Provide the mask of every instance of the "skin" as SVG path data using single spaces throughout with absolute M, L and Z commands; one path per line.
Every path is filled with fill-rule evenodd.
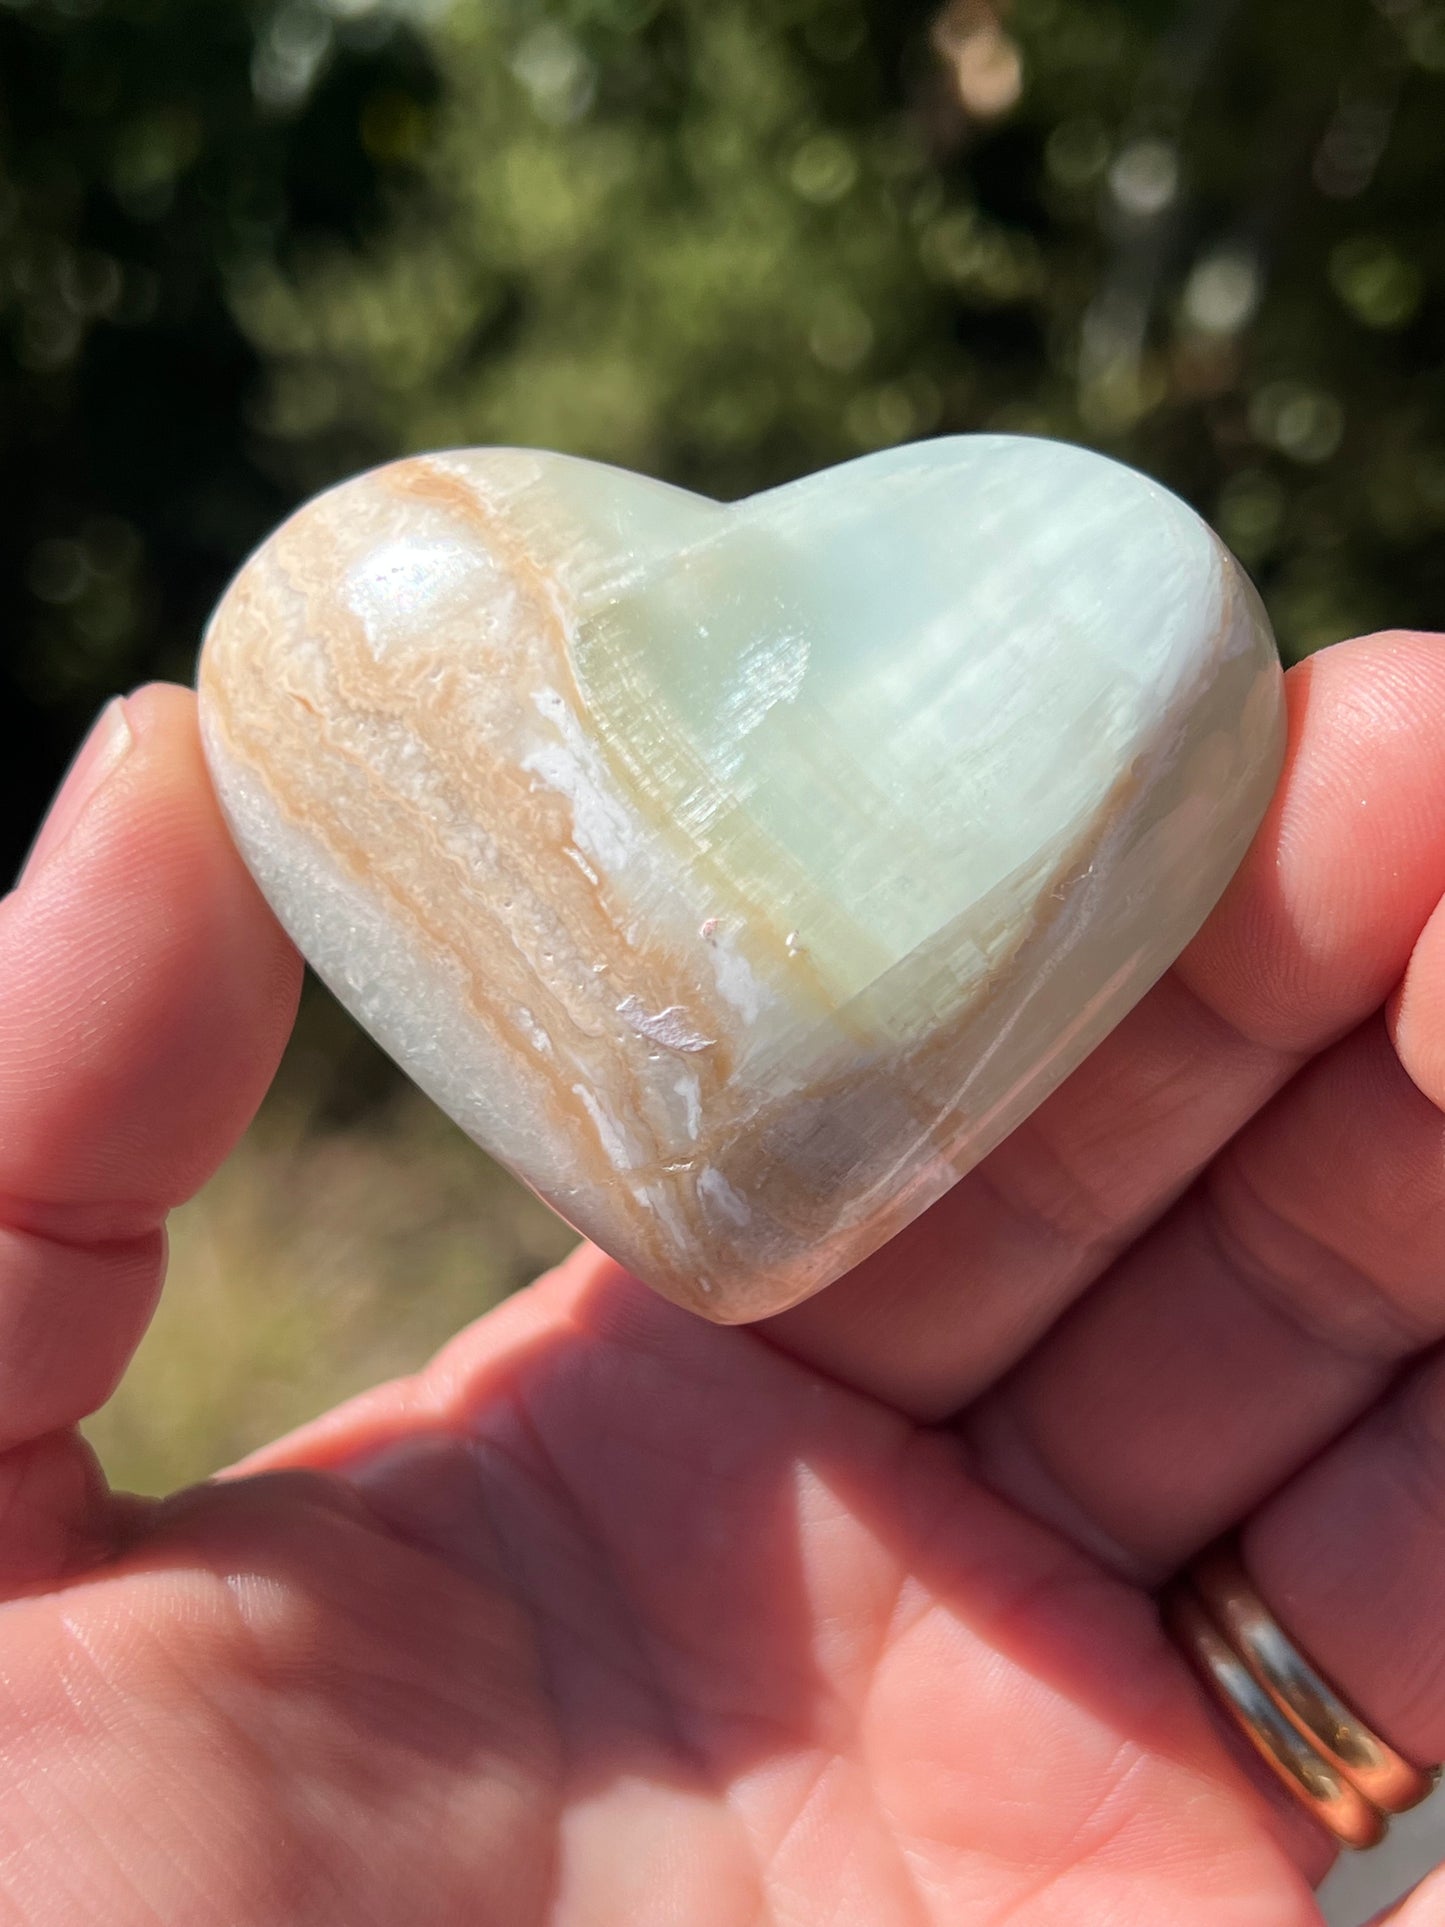
M 1341 646 L 1291 672 L 1291 759 L 1276 804 L 1223 904 L 1178 966 L 1056 1097 L 951 1196 L 846 1281 L 767 1327 L 721 1330 L 690 1319 L 587 1250 L 460 1336 L 420 1374 L 379 1388 L 212 1483 L 155 1504 L 110 1493 L 74 1429 L 122 1372 L 160 1289 L 164 1215 L 221 1161 L 259 1102 L 290 1027 L 300 968 L 228 843 L 203 775 L 190 696 L 163 686 L 132 695 L 82 755 L 18 887 L 0 907 L 0 1924 L 663 1927 L 1004 1927 L 1306 1927 L 1329 1843 L 1241 1752 L 1157 1624 L 1154 1589 L 1198 1548 L 1235 1526 L 1264 1595 L 1361 1712 L 1417 1761 L 1445 1755 L 1445 1262 L 1445 639 L 1395 633 Z M 1426 1886 L 1394 1919 L 1403 1927 L 1445 1919 L 1445 1888 Z

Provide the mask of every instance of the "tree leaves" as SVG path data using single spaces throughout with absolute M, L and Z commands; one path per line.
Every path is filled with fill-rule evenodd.
M 206 609 L 236 561 L 300 493 L 405 448 L 472 441 L 540 442 L 640 467 L 726 496 L 919 434 L 1010 427 L 1086 440 L 1151 469 L 1211 516 L 1257 574 L 1291 655 L 1363 626 L 1438 620 L 1445 598 L 1445 266 L 1438 131 L 1445 109 L 1445 9 L 1434 0 L 1320 0 L 1304 29 L 1294 0 L 787 0 L 293 0 L 213 11 L 172 0 L 6 0 L 0 12 L 0 436 L 13 499 L 4 527 L 4 755 L 30 815 L 79 716 L 109 688 L 158 668 L 184 673 Z

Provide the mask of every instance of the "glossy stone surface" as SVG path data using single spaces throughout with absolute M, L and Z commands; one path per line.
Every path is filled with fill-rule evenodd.
M 725 1322 L 764 1316 L 824 1285 L 916 1216 L 1019 1122 L 1157 979 L 1203 920 L 1244 852 L 1273 788 L 1283 743 L 1279 675 L 1264 614 L 1238 567 L 1194 514 L 1153 482 L 1095 455 L 1044 441 L 984 436 L 890 450 L 728 508 L 642 478 L 559 455 L 482 449 L 415 458 L 358 478 L 306 505 L 245 566 L 212 621 L 201 666 L 202 725 L 216 786 L 245 858 L 297 943 L 356 1016 L 460 1124 L 584 1231 L 662 1292 Z

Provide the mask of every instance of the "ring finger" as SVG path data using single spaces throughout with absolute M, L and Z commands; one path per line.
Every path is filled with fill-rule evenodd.
M 1243 1562 L 1265 1604 L 1295 1646 L 1335 1688 L 1353 1713 L 1415 1767 L 1428 1767 L 1445 1757 L 1445 1626 L 1436 1603 L 1445 1584 L 1445 1356 L 1437 1353 L 1419 1367 L 1325 1454 L 1256 1512 L 1239 1535 Z M 1423 1892 L 1399 1920 L 1421 1923 L 1440 1919 Z

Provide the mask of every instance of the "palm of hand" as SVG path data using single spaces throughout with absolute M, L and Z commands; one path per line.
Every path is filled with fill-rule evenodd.
M 8 1451 L 0 1461 L 7 1588 L 0 1844 L 10 1870 L 0 1920 L 58 1923 L 697 1923 L 1301 1923 L 1318 1920 L 1306 1883 L 1327 1861 L 1322 1839 L 1244 1771 L 1158 1627 L 1149 1586 L 1216 1532 L 1244 1519 L 1284 1578 L 1377 1467 L 1386 1493 L 1324 1584 L 1336 1624 L 1364 1552 L 1402 1591 L 1445 1546 L 1389 1451 L 1419 1452 L 1386 1385 L 1445 1315 L 1416 1282 L 1437 1242 L 1433 1193 L 1380 1267 L 1332 1249 L 1342 1276 L 1297 1308 L 1283 1209 L 1242 1230 L 1315 1115 L 1338 1117 L 1344 1075 L 1368 1129 L 1410 1133 L 1412 1180 L 1445 1186 L 1439 1115 L 1404 1075 L 1377 1018 L 1445 883 L 1420 861 L 1304 978 L 1296 952 L 1279 975 L 1321 1040 L 1364 1025 L 1302 1072 L 1299 1045 L 1228 1032 L 1184 976 L 1162 988 L 1011 1149 L 858 1275 L 764 1333 L 700 1326 L 587 1253 L 465 1334 L 420 1378 L 378 1390 L 223 1481 L 153 1507 L 104 1495 L 70 1424 L 102 1395 L 144 1322 L 160 1253 L 153 1220 L 219 1156 L 259 1094 L 286 1023 L 292 966 L 221 839 L 197 769 L 185 700 L 162 692 L 131 700 L 137 746 L 0 915 L 0 958 L 16 991 L 0 1020 L 0 1066 L 27 1069 L 23 1105 L 0 1090 L 0 1195 L 13 1201 L 0 1272 Z M 1426 645 L 1396 641 L 1339 653 L 1314 683 L 1322 759 L 1363 685 L 1403 681 L 1412 782 L 1445 713 L 1445 668 Z M 1392 1667 L 1337 1665 L 1343 1684 L 1416 1752 L 1445 1727 L 1445 1695 L 1411 1695 L 1430 1630 L 1390 1624 Z M 134 896 L 135 929 L 152 944 L 161 892 L 175 940 L 111 987 L 99 1027 L 57 975 L 128 939 L 119 912 L 93 941 L 69 943 L 105 889 Z M 1263 942 L 1261 902 L 1279 888 L 1281 827 L 1197 967 L 1228 979 L 1230 944 Z M 1227 1208 L 1240 1142 L 1165 1215 L 1207 1157 L 1255 1113 L 1250 1204 Z M 1400 1014 L 1395 1038 L 1421 1085 L 1432 1076 L 1428 987 Z M 1354 1222 L 1398 1205 L 1374 1171 L 1341 1172 Z M 1087 1225 L 1040 1207 L 1044 1195 L 1096 1201 Z M 1317 1121 L 1311 1159 L 1346 1154 Z M 1332 1452 L 1291 1484 L 1288 1475 L 1338 1433 Z M 144 1094 L 149 1123 L 116 1129 Z M 1288 794 L 1308 786 L 1306 740 Z M 139 1043 L 165 1016 L 166 1050 Z
M 1187 1679 L 1159 1635 L 1149 1601 L 970 1482 L 946 1441 L 780 1357 L 753 1334 L 707 1328 L 602 1276 L 590 1257 L 533 1303 L 510 1307 L 485 1348 L 470 1336 L 425 1390 L 381 1396 L 300 1459 L 347 1454 L 378 1428 L 415 1441 L 369 1478 L 364 1499 L 309 1470 L 221 1485 L 174 1500 L 102 1572 L 13 1607 L 4 1755 L 48 1804 L 31 1816 L 24 1920 L 314 1922 L 602 1922 L 1199 1920 L 1288 1919 L 1301 1883 L 1247 1786 L 1230 1786 Z M 87 1816 L 82 1854 L 55 1820 L 72 1810 Z

